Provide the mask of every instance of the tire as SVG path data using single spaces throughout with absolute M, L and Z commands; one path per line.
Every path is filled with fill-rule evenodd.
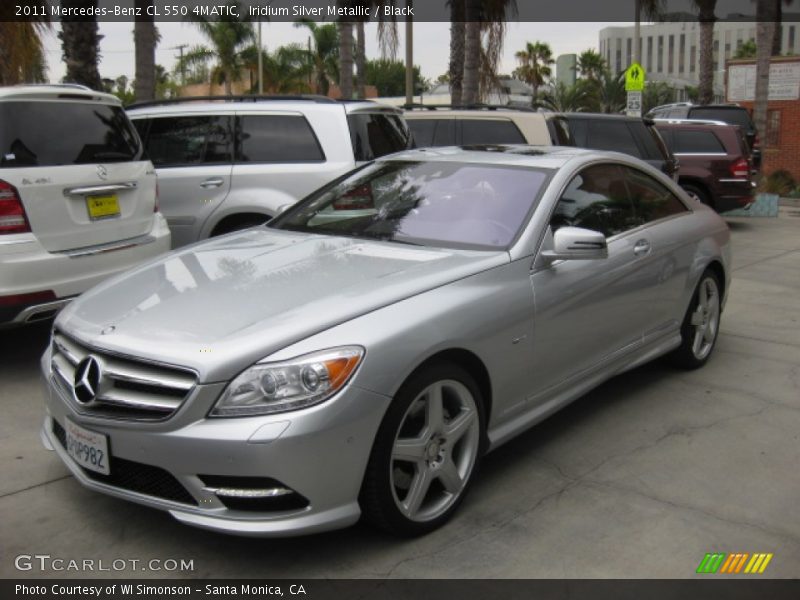
M 721 310 L 721 288 L 719 280 L 716 274 L 710 270 L 706 270 L 701 277 L 694 293 L 681 327 L 681 345 L 669 355 L 675 365 L 687 369 L 695 369 L 703 366 L 711 356 L 718 336 Z
M 691 197 L 708 206 L 713 207 L 707 192 L 703 189 L 693 184 L 683 183 L 682 182 L 681 186 L 684 191 Z
M 402 386 L 386 413 L 375 440 L 360 495 L 362 513 L 368 522 L 393 534 L 410 537 L 426 534 L 441 526 L 455 513 L 474 479 L 484 448 L 485 423 L 483 401 L 479 388 L 472 377 L 460 366 L 450 363 L 439 363 L 423 369 L 412 375 Z
M 270 220 L 270 217 L 266 215 L 259 217 L 254 215 L 237 219 L 232 219 L 218 225 L 215 228 L 212 232 L 210 237 L 214 237 L 233 232 L 264 224 Z

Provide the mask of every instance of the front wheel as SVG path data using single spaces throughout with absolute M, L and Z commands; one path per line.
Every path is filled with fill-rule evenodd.
M 458 365 L 442 363 L 425 369 L 413 375 L 400 389 L 381 424 L 369 461 L 360 498 L 361 506 L 365 518 L 373 524 L 394 534 L 412 536 L 427 533 L 446 523 L 463 499 L 474 477 L 483 448 L 484 415 L 481 393 L 473 378 Z
M 709 358 L 715 346 L 719 330 L 721 311 L 721 303 L 720 284 L 717 276 L 712 271 L 708 270 L 703 274 L 697 287 L 684 319 L 681 330 L 681 344 L 671 355 L 673 362 L 684 368 L 693 369 L 703 366 Z

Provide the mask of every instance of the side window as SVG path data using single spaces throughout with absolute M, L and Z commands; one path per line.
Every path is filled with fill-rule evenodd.
M 588 121 L 580 119 L 569 120 L 569 127 L 575 146 L 582 148 L 588 148 Z
M 325 160 L 323 152 L 309 124 L 302 115 L 244 115 L 237 118 L 238 136 L 236 158 L 236 162 L 275 163 L 302 162 L 321 162 Z
M 526 140 L 513 122 L 505 119 L 465 119 L 461 121 L 462 133 L 461 145 L 488 144 L 525 144 Z
M 232 135 L 229 117 L 195 116 L 180 116 L 178 117 L 165 117 L 152 119 L 147 137 L 146 146 L 147 152 L 155 167 L 183 166 L 197 164 L 217 164 L 230 162 L 232 155 Z
M 607 120 L 603 120 L 590 121 L 587 147 L 595 149 L 615 151 L 638 157 L 641 157 L 641 153 L 634 140 L 633 135 L 625 121 Z
M 688 211 L 684 204 L 666 187 L 648 175 L 635 169 L 624 167 L 636 218 L 639 225 Z
M 451 146 L 456 145 L 456 123 L 455 119 L 445 119 L 438 121 L 433 140 L 433 146 Z
M 355 113 L 347 116 L 354 156 L 356 161 L 366 161 L 409 148 L 412 140 L 410 132 L 405 120 L 397 114 L 391 113 Z
M 439 120 L 433 119 L 408 119 L 407 122 L 414 141 L 417 147 L 429 147 L 433 146 L 434 133 L 436 131 Z
M 607 238 L 637 226 L 635 216 L 625 183 L 623 171 L 619 166 L 606 164 L 588 167 L 573 178 L 557 204 L 550 223 L 551 227 L 554 232 L 561 227 L 568 226 L 580 227 L 602 232 Z
M 675 153 L 692 153 L 717 154 L 715 153 L 725 154 L 725 149 L 713 132 L 709 131 L 687 130 L 675 130 Z

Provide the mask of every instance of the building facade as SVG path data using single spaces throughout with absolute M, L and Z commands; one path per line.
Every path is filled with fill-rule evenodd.
M 699 60 L 700 26 L 698 21 L 669 21 L 640 26 L 640 63 L 645 69 L 648 81 L 666 81 L 677 90 L 677 100 L 686 100 L 685 87 L 699 85 Z M 756 23 L 744 20 L 730 20 L 714 23 L 713 49 L 714 91 L 717 100 L 724 100 L 725 62 L 733 58 L 738 48 L 748 41 L 756 38 Z M 614 73 L 625 70 L 633 60 L 633 48 L 634 26 L 608 27 L 601 30 L 599 36 L 599 52 Z M 781 28 L 782 54 L 800 54 L 800 14 L 785 14 Z

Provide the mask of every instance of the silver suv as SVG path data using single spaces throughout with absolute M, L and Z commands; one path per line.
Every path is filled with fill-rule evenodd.
M 108 277 L 170 250 L 170 232 L 164 219 L 157 210 L 155 170 L 143 153 L 141 142 L 116 97 L 74 85 L 0 87 L 0 328 L 48 319 L 73 298 Z
M 191 98 L 133 105 L 128 114 L 138 130 L 158 174 L 161 207 L 172 232 L 174 248 L 202 239 L 263 223 L 318 188 L 365 162 L 409 147 L 410 135 L 400 110 L 367 101 L 341 102 L 318 96 L 236 96 Z

